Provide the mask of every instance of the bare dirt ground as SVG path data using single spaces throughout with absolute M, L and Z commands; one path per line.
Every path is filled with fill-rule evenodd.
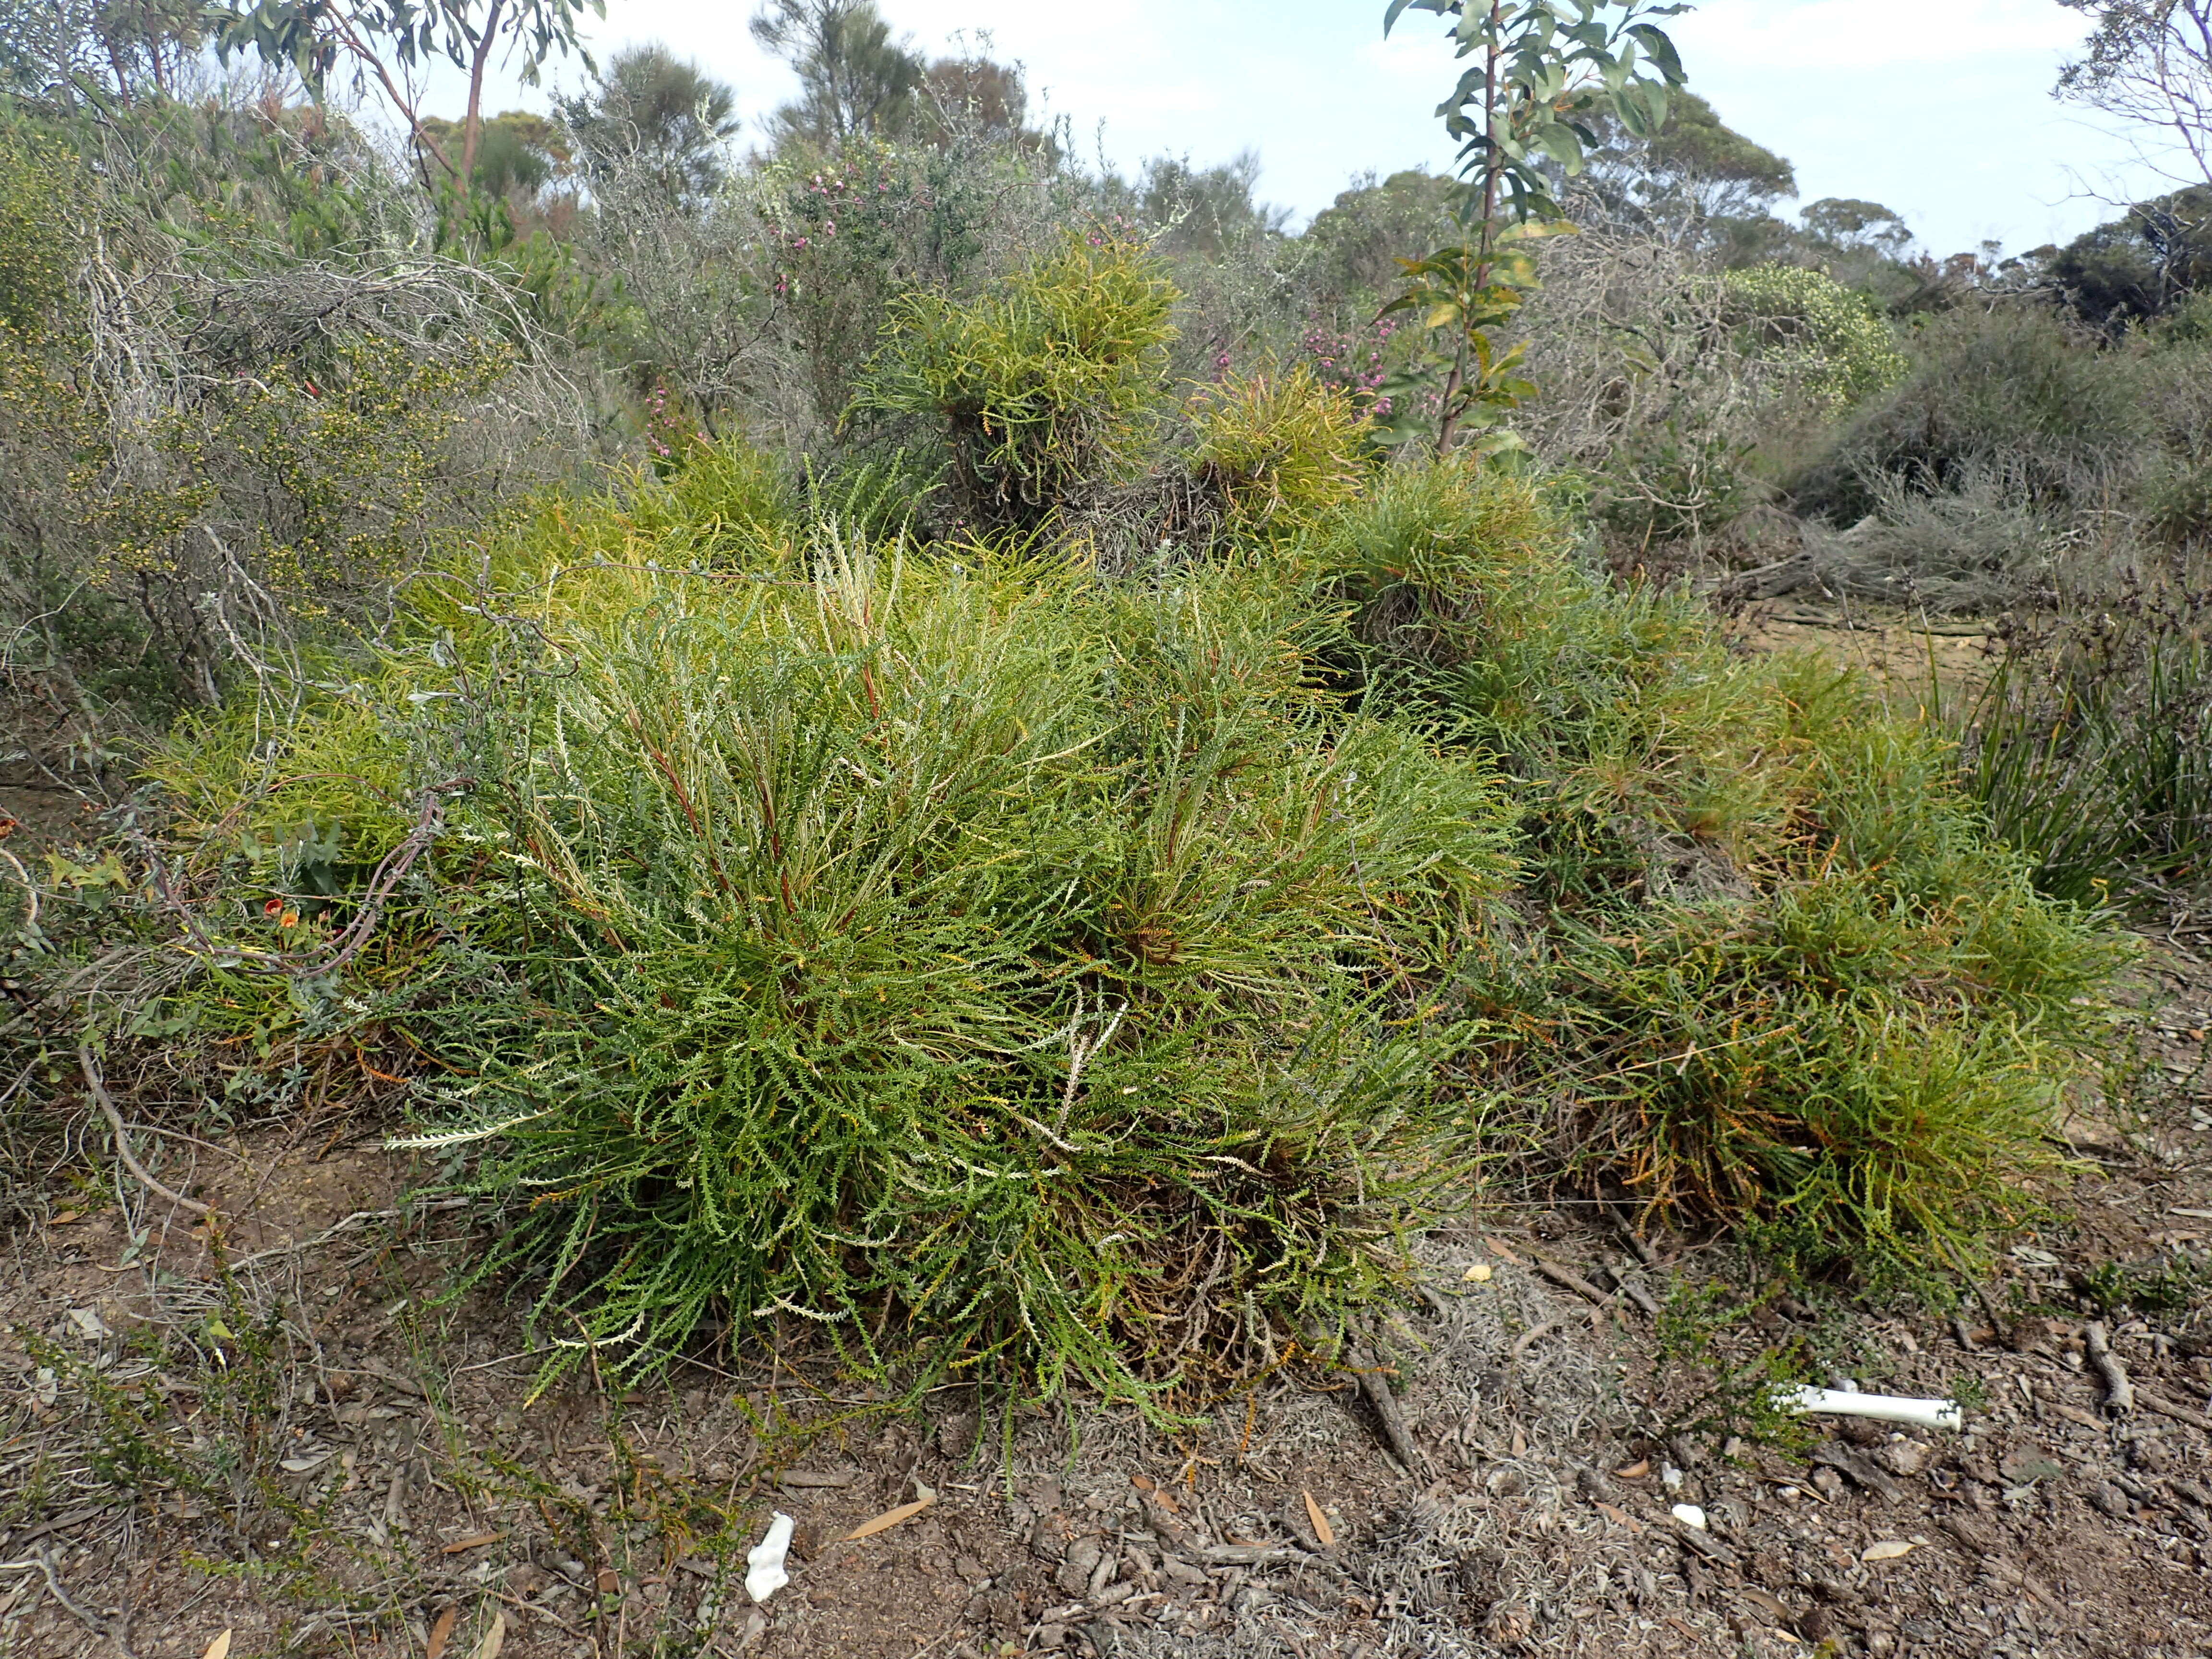
M 1821 597 L 1801 596 L 1749 602 L 1725 622 L 1727 634 L 1747 651 L 1805 651 L 1864 672 L 1905 710 L 1921 708 L 1934 697 L 1970 697 L 1986 678 L 1992 661 L 1990 647 L 1994 637 L 1984 625 L 1971 619 L 1908 616 L 1838 604 Z
M 337 1113 L 215 1129 L 186 1103 L 131 1102 L 140 1157 L 218 1218 L 168 1204 L 115 1170 L 106 1132 L 60 1060 L 29 1081 L 68 1121 L 15 1141 L 0 1237 L 0 1656 L 204 1656 L 228 1632 L 231 1659 L 286 1654 L 505 1659 L 759 1655 L 763 1659 L 909 1659 L 1061 1651 L 1139 1659 L 1395 1659 L 1398 1656 L 2142 1656 L 2212 1655 L 2212 928 L 2149 939 L 2130 1033 L 2141 1058 L 2116 1104 L 2069 1119 L 2044 1225 L 2025 1232 L 1958 1312 L 1876 1313 L 1850 1298 L 1751 1291 L 1756 1263 L 1692 1240 L 1637 1240 L 1595 1206 L 1485 1206 L 1424 1243 L 1417 1298 L 1374 1334 L 1382 1388 L 1294 1354 L 1176 1433 L 1076 1404 L 1007 1420 L 989 1398 L 951 1386 L 901 1412 L 843 1376 L 796 1330 L 784 1352 L 714 1352 L 642 1389 L 580 1370 L 540 1395 L 517 1306 L 440 1294 L 482 1244 L 467 1212 L 410 1204 L 428 1170 L 380 1150 L 383 1123 Z M 1764 1364 L 1817 1358 L 1823 1378 L 1966 1402 L 1965 1433 L 1902 1433 L 1849 1419 L 1779 1424 L 1754 1409 Z M 760 1606 L 743 1589 L 746 1554 L 780 1510 L 797 1522 L 789 1584 Z M 1752 620 L 1768 645 L 1810 623 Z

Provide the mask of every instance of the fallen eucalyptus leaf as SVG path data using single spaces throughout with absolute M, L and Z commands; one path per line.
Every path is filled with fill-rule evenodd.
M 1303 1493 L 1308 1516 L 1317 1540 L 1324 1549 L 1334 1548 L 1335 1542 L 1334 1531 L 1324 1513 L 1310 1492 L 1307 1491 Z

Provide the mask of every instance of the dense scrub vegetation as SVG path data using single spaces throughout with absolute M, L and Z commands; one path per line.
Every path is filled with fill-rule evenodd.
M 940 1358 L 1078 1372 L 1109 1391 L 1268 1352 L 1389 1287 L 1403 1240 L 1503 1150 L 1681 1219 L 1771 1219 L 1776 1248 L 1897 1270 L 1997 1220 L 2059 1084 L 2094 1052 L 2094 990 L 2112 952 L 1977 830 L 1927 734 L 1884 723 L 1860 689 L 1815 666 L 1734 664 L 1691 603 L 1618 592 L 1577 565 L 1559 516 L 1534 483 L 1465 464 L 1391 470 L 1293 536 L 1221 538 L 1210 556 L 1102 583 L 1090 562 L 1033 549 L 872 542 L 837 521 L 763 513 L 756 472 L 719 454 L 694 461 L 661 502 L 602 501 L 515 535 L 478 571 L 429 580 L 364 680 L 312 698 L 272 748 L 246 709 L 185 726 L 154 763 L 177 806 L 173 880 L 227 971 L 162 1003 L 165 1023 L 286 1048 L 405 1042 L 436 1060 L 415 1146 L 459 1156 L 452 1178 L 513 1206 L 497 1266 L 543 1265 L 545 1329 L 617 1343 L 635 1364 L 679 1346 L 706 1315 L 798 1314 L 877 1364 L 923 1332 Z M 422 823 L 437 833 L 365 930 L 374 862 Z M 331 901 L 301 896 L 310 856 L 335 866 Z
M 2199 565 L 2212 525 L 2212 328 L 2185 262 L 2115 301 L 2120 232 L 2007 265 L 1923 259 L 1878 204 L 1826 200 L 1782 221 L 1790 168 L 1686 95 L 1656 133 L 1608 127 L 1512 336 L 1536 385 L 1517 455 L 1433 453 L 1450 345 L 1384 304 L 1440 228 L 1449 183 L 1414 173 L 1358 183 L 1296 237 L 1252 193 L 1254 168 L 1162 159 L 1133 179 L 1084 172 L 1001 64 L 915 59 L 878 25 L 825 36 L 794 0 L 761 21 L 805 82 L 768 155 L 738 155 L 727 93 L 662 51 L 620 56 L 555 118 L 471 114 L 399 157 L 277 81 L 112 85 L 98 109 L 17 64 L 0 111 L 0 529 L 17 759 L 99 799 L 7 889 L 20 1012 L 0 1040 L 43 1090 L 97 1062 L 244 1119 L 332 1097 L 380 1103 L 434 1185 L 483 1198 L 486 1274 L 532 1300 L 550 1367 L 650 1368 L 712 1328 L 742 1340 L 787 1315 L 879 1375 L 961 1369 L 1137 1399 L 1317 1341 L 1401 1285 L 1409 1237 L 1486 1180 L 1596 1195 L 1683 1225 L 1746 1228 L 1778 1262 L 1894 1286 L 1970 1260 L 2026 1207 L 2057 1105 L 2100 1064 L 2110 901 L 2168 896 L 2195 872 L 2212 818 Z M 1966 709 L 1892 709 L 1850 675 L 1729 650 L 1706 598 L 1820 588 L 1850 601 L 2001 617 L 2005 658 Z M 428 145 L 471 161 L 427 190 Z

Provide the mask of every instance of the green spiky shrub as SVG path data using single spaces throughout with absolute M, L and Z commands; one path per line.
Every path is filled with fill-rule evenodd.
M 2035 1166 L 2061 1091 L 2094 1061 L 2104 1032 L 2094 995 L 2118 955 L 2083 913 L 2037 896 L 2025 861 L 1991 842 L 1933 734 L 1887 719 L 1859 681 L 1804 659 L 1738 660 L 1692 602 L 1674 594 L 1613 589 L 1570 556 L 1567 527 L 1528 481 L 1462 467 L 1395 471 L 1338 522 L 1322 558 L 1356 615 L 1367 702 L 1419 708 L 1470 752 L 1495 755 L 1516 781 L 1528 868 L 1525 935 L 1465 963 L 1467 1009 L 1509 1031 L 1481 1054 L 1496 1082 L 1543 1093 L 1553 1126 L 1543 1168 L 1611 1189 L 1676 1220 L 1759 1224 L 1813 1266 L 1848 1260 L 1887 1273 L 1972 1252 L 1985 1230 L 2021 1212 L 2018 1177 Z
M 1064 234 L 1058 244 L 968 301 L 925 289 L 904 295 L 893 305 L 879 350 L 859 380 L 855 411 L 907 418 L 945 450 L 963 529 L 1031 531 L 1060 509 L 1140 472 L 1157 445 L 1168 405 L 1167 369 L 1176 290 L 1145 245 L 1097 232 Z
M 1232 529 L 1249 539 L 1283 540 L 1309 532 L 1331 513 L 1358 499 L 1378 456 L 1371 424 L 1345 389 L 1323 382 L 1303 363 L 1270 373 L 1234 374 L 1194 389 L 1187 407 L 1194 436 L 1188 459 L 1196 483 L 1217 495 Z
M 2201 591 L 2166 593 L 2131 587 L 2099 614 L 2014 632 L 1985 684 L 1948 710 L 1960 732 L 1966 787 L 2000 837 L 2021 851 L 2040 891 L 2086 904 L 2125 906 L 2165 898 L 2201 884 L 2212 852 L 2212 645 L 2206 641 L 2212 597 Z
M 1334 625 L 1284 574 L 1218 568 L 1154 591 L 1047 572 L 755 539 L 750 563 L 681 574 L 684 530 L 641 546 L 634 520 L 559 526 L 610 550 L 605 564 L 549 532 L 542 562 L 507 556 L 512 588 L 425 600 L 423 647 L 390 657 L 370 697 L 313 720 L 293 765 L 325 774 L 255 803 L 263 819 L 371 824 L 388 845 L 405 820 L 329 775 L 390 775 L 392 752 L 472 780 L 450 803 L 434 876 L 396 902 L 381 934 L 402 965 L 362 961 L 357 1007 L 400 1024 L 447 1077 L 426 1098 L 425 1151 L 471 1158 L 455 1178 L 505 1207 L 483 1269 L 534 1267 L 540 1328 L 550 1342 L 602 1345 L 601 1365 L 652 1364 L 718 1320 L 741 1334 L 779 1316 L 817 1324 L 863 1365 L 922 1346 L 938 1364 L 1004 1360 L 1047 1386 L 1073 1371 L 1109 1394 L 1133 1392 L 1264 1321 L 1284 1333 L 1376 1293 L 1395 1273 L 1395 1243 L 1469 1167 L 1463 1098 L 1438 1066 L 1452 1038 L 1429 995 L 1506 878 L 1502 801 L 1487 771 L 1444 756 L 1403 722 L 1352 714 L 1308 683 L 1314 651 Z M 168 771 L 212 812 L 236 800 L 243 750 L 208 741 Z M 519 660 L 484 617 L 527 604 L 542 654 Z M 336 766 L 315 730 L 383 751 L 383 764 Z
M 294 1056 L 350 1042 L 408 1055 L 434 1180 L 486 1199 L 495 1237 L 477 1269 L 529 1285 L 552 1365 L 647 1370 L 705 1333 L 815 1327 L 877 1375 L 989 1366 L 1048 1390 L 1073 1377 L 1125 1399 L 1327 1324 L 1400 1282 L 1403 1243 L 1495 1156 L 1692 1224 L 1750 1225 L 1800 1263 L 1895 1273 L 1965 1255 L 2020 1210 L 2060 1091 L 2094 1066 L 2111 947 L 2081 910 L 2042 898 L 1952 784 L 1952 757 L 1923 731 L 1886 720 L 1854 678 L 1801 661 L 1738 659 L 1691 599 L 1613 586 L 1580 560 L 1565 498 L 1533 477 L 1469 462 L 1391 468 L 1292 515 L 1229 516 L 1211 561 L 1108 582 L 1073 558 L 868 538 L 807 514 L 772 467 L 711 447 L 667 485 L 545 510 L 443 580 L 414 584 L 390 644 L 271 740 L 246 714 L 193 728 L 156 768 L 182 811 L 183 882 L 228 954 L 188 1013 L 202 1034 Z M 434 846 L 389 894 L 367 945 L 329 966 L 434 783 L 447 789 Z M 1259 398 L 1240 453 L 1275 453 Z

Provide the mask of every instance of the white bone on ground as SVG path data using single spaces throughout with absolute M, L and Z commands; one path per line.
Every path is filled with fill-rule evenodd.
M 1802 1386 L 1778 1393 L 1775 1401 L 1781 1408 L 1799 1413 L 1812 1413 L 1847 1415 L 1935 1429 L 1962 1429 L 1964 1414 L 1957 1401 L 1881 1395 Z
M 744 1582 L 747 1593 L 756 1603 L 763 1603 L 790 1581 L 785 1565 L 794 1528 L 793 1517 L 776 1510 L 764 1540 L 748 1553 L 749 1570 Z

